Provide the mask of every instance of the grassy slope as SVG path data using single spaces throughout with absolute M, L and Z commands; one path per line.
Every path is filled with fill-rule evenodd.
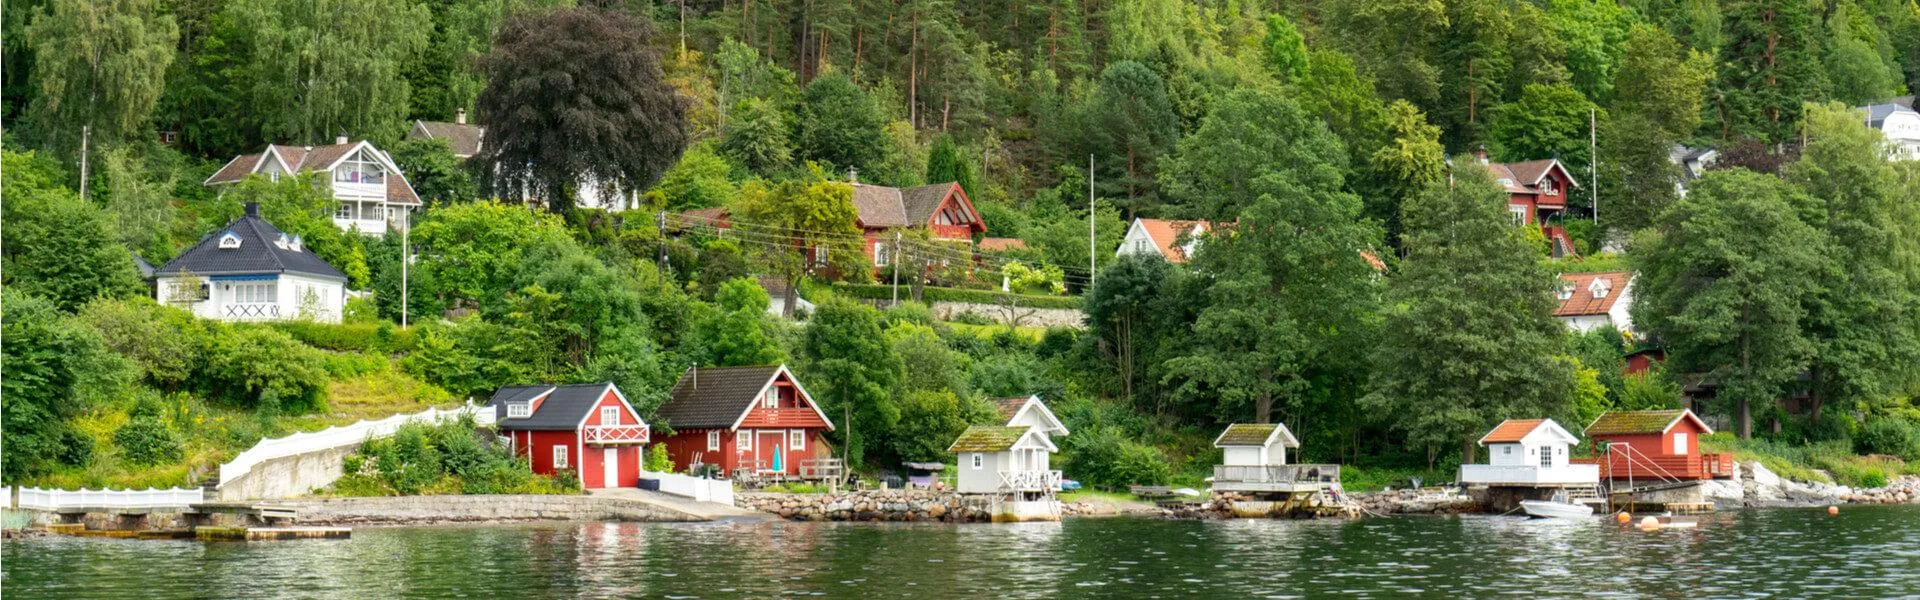
M 1877 487 L 1900 475 L 1920 475 L 1920 463 L 1907 463 L 1891 457 L 1855 455 L 1844 443 L 1832 442 L 1793 445 L 1758 439 L 1743 441 L 1724 431 L 1700 439 L 1703 452 L 1733 453 L 1738 461 L 1758 461 L 1769 470 L 1783 477 L 1804 482 L 1831 482 L 1851 486 Z

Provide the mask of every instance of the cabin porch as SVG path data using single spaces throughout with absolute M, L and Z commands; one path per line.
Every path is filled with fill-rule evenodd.
M 1339 487 L 1339 465 L 1331 464 L 1300 464 L 1296 465 L 1215 465 L 1212 489 L 1218 492 L 1315 492 Z

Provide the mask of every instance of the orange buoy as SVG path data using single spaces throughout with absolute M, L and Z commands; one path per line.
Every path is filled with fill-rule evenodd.
M 1631 521 L 1631 517 L 1629 513 L 1623 511 L 1616 514 L 1616 521 L 1621 524 L 1626 524 Z
M 1830 515 L 1838 515 L 1839 509 L 1835 506 L 1830 505 L 1827 509 L 1827 513 Z
M 1644 529 L 1654 529 L 1659 528 L 1660 524 L 1657 518 L 1653 516 L 1646 516 L 1639 521 L 1639 526 Z

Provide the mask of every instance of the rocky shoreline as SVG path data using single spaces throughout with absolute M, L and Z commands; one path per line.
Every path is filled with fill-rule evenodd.
M 1884 487 L 1855 489 L 1842 485 L 1820 482 L 1802 482 L 1780 477 L 1756 461 L 1739 462 L 1736 476 L 1732 479 L 1703 482 L 1702 488 L 1707 500 L 1722 508 L 1771 507 L 1804 507 L 1840 504 L 1897 504 L 1920 503 L 1920 477 L 1907 475 L 1895 478 Z

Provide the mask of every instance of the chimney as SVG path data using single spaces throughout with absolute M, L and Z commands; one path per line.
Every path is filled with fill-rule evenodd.
M 1487 151 L 1484 145 L 1476 147 L 1473 153 L 1480 164 L 1484 165 L 1489 164 L 1489 160 Z
M 467 123 L 467 116 L 464 107 L 456 108 L 455 117 L 455 123 L 463 125 Z
M 858 185 L 859 181 L 857 177 L 857 169 L 849 166 L 847 173 L 847 179 L 850 184 Z
M 342 134 L 336 137 L 335 144 L 339 145 L 343 145 L 349 143 L 349 139 L 346 135 Z
M 259 204 L 256 202 L 250 202 L 245 204 L 245 216 L 256 218 L 260 218 L 260 213 Z

